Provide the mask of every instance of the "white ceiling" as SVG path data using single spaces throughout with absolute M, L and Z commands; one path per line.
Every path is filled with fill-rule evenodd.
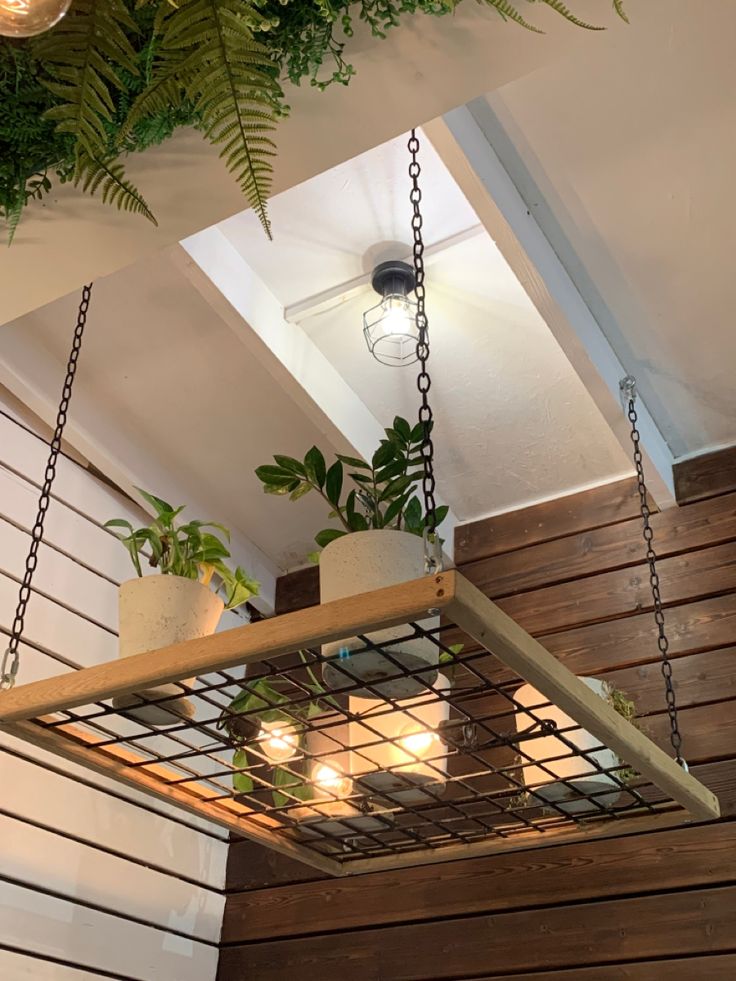
M 676 457 L 736 440 L 734 368 L 736 364 L 733 185 L 736 168 L 736 3 L 726 0 L 697 4 L 689 0 L 669 0 L 668 5 L 628 1 L 632 27 L 597 49 L 588 48 L 501 88 L 486 100 L 497 118 L 486 117 L 496 150 L 521 183 L 538 220 L 568 266 L 622 361 L 636 375 L 643 398 Z

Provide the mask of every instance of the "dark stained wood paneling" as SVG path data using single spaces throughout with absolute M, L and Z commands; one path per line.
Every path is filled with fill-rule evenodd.
M 621 522 L 639 515 L 639 503 L 635 478 L 628 478 L 585 491 L 536 505 L 469 523 L 458 527 L 455 533 L 455 561 L 458 566 L 474 561 L 587 530 Z
M 729 823 L 708 828 L 694 827 L 571 845 L 561 845 L 434 866 L 425 866 L 342 879 L 331 879 L 283 888 L 271 888 L 241 894 L 228 902 L 221 937 L 224 943 L 345 930 L 403 922 L 516 909 L 595 898 L 642 894 L 691 886 L 736 881 L 736 824 Z M 549 892 L 552 881 L 558 883 L 553 895 Z
M 317 566 L 312 566 L 278 577 L 276 585 L 275 608 L 276 615 L 290 612 L 318 604 L 320 600 L 319 589 L 319 571 Z
M 505 598 L 497 604 L 529 632 L 536 636 L 651 609 L 652 604 L 647 567 L 642 565 L 589 577 L 580 582 L 564 583 Z M 736 590 L 736 542 L 664 559 L 659 564 L 660 586 L 665 604 L 674 604 Z M 485 592 L 483 579 L 474 579 L 471 568 L 469 578 Z
M 569 580 L 579 580 L 584 577 L 641 563 L 645 551 L 641 521 L 631 521 L 618 525 L 608 526 L 548 542 L 521 550 L 485 559 L 463 567 L 463 573 L 482 588 L 489 596 L 496 598 Z M 651 518 L 656 551 L 659 558 L 730 541 L 736 540 L 736 495 L 730 494 L 716 500 L 703 502 L 684 509 L 672 508 Z
M 228 859 L 227 880 L 229 891 L 235 894 L 239 892 L 298 883 L 317 881 L 326 877 L 305 865 L 244 840 L 238 840 L 231 845 Z M 736 816 L 736 759 L 721 762 L 696 765 L 690 771 L 719 797 L 724 818 Z M 474 867 L 475 860 L 469 860 L 468 867 Z M 360 881 L 368 881 L 369 876 L 363 876 Z M 570 846 L 551 846 L 561 848 Z M 235 902 L 234 898 L 228 902 Z
M 549 971 L 509 975 L 503 974 L 488 974 L 471 981 L 538 981 L 732 981 L 736 976 L 736 954 L 693 957 L 674 960 L 662 960 L 596 967 L 591 967 L 575 970 Z
M 347 933 L 223 948 L 221 955 L 222 978 L 254 977 L 261 981 L 271 981 L 312 976 L 324 981 L 428 981 L 480 975 L 500 969 L 507 973 L 621 961 L 672 957 L 681 954 L 728 953 L 733 950 L 736 915 L 736 885 L 625 899 L 589 902 L 542 909 L 450 919 L 423 924 L 364 930 Z M 550 897 L 553 902 L 557 889 L 550 882 Z
M 673 468 L 676 498 L 680 505 L 736 490 L 736 446 L 703 454 L 685 461 L 676 462 Z

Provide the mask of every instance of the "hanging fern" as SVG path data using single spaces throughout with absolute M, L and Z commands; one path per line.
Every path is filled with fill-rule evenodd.
M 215 147 L 270 236 L 267 203 L 272 184 L 272 163 L 276 150 L 272 135 L 277 120 L 288 111 L 280 85 L 282 76 L 297 85 L 305 78 L 316 88 L 348 83 L 355 69 L 343 56 L 357 17 L 366 23 L 375 37 L 381 38 L 406 15 L 420 12 L 439 17 L 454 12 L 459 0 L 313 0 L 75 0 L 68 14 L 49 33 L 28 41 L 0 40 L 0 207 L 11 240 L 26 204 L 47 194 L 53 179 L 71 180 L 105 202 L 155 221 L 147 202 L 125 176 L 121 156 L 164 141 L 180 126 L 195 125 Z M 531 30 L 539 30 L 522 14 L 522 0 L 477 0 L 504 19 Z M 523 0 L 524 5 L 543 4 L 579 28 L 600 29 L 579 19 L 562 0 Z M 622 0 L 610 0 L 617 15 L 627 22 Z

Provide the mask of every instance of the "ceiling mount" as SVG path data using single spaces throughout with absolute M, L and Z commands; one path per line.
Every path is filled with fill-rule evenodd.
M 406 296 L 415 289 L 415 277 L 414 270 L 407 262 L 400 260 L 389 260 L 380 263 L 374 268 L 371 279 L 371 284 L 374 290 L 384 298 L 390 295 Z

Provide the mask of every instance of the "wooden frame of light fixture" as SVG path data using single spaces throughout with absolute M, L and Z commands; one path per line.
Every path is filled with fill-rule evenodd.
M 534 846 L 535 842 L 501 837 L 346 862 L 322 854 L 278 832 L 279 822 L 233 799 L 210 801 L 202 788 L 171 785 L 171 771 L 118 745 L 97 750 L 94 738 L 73 723 L 50 728 L 36 722 L 49 715 L 151 687 L 275 657 L 344 638 L 426 618 L 428 611 L 440 611 L 455 625 L 542 693 L 696 820 L 712 820 L 720 816 L 717 797 L 612 708 L 458 572 L 448 571 L 412 582 L 337 601 L 161 649 L 0 692 L 0 727 L 6 732 L 133 787 L 326 872 L 341 875 Z M 623 833 L 673 823 L 673 812 L 663 810 L 662 815 L 626 818 L 567 829 L 541 836 L 542 844 Z M 131 769 L 131 761 L 144 764 Z

